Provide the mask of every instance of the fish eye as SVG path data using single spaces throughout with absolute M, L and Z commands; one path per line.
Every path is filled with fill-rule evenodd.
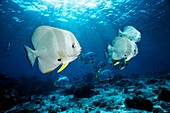
M 72 44 L 72 48 L 75 48 L 75 44 Z
M 59 61 L 61 61 L 61 58 L 58 58 L 60 59 L 56 59 Z
M 128 55 L 123 55 L 126 57 Z

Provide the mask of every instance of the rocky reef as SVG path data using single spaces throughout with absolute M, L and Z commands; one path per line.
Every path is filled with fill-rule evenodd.
M 123 112 L 134 113 L 162 113 L 166 112 L 166 113 L 170 112 L 170 77 L 170 73 L 165 73 L 161 75 L 158 74 L 154 76 L 138 78 L 129 78 L 117 77 L 111 81 L 102 83 L 96 82 L 91 82 L 87 84 L 79 85 L 72 84 L 68 87 L 64 89 L 54 88 L 46 80 L 46 84 L 42 85 L 36 87 L 41 87 L 42 89 L 38 88 L 38 89 L 34 86 L 30 87 L 26 90 L 18 88 L 18 84 L 22 84 L 19 81 L 12 86 L 5 87 L 3 81 L 7 80 L 8 82 L 13 80 L 7 78 L 1 79 L 0 96 L 0 111 L 4 113 L 4 112 L 8 113 L 12 112 L 21 113 L 19 112 L 36 113 L 59 113 L 57 112 L 64 113 L 119 113 Z M 31 92 L 32 90 L 27 90 L 30 89 L 36 88 L 38 90 Z M 42 83 L 42 81 L 37 82 L 33 85 Z M 45 92 L 41 93 L 40 92 L 45 90 Z M 11 81 L 10 84 L 14 84 Z

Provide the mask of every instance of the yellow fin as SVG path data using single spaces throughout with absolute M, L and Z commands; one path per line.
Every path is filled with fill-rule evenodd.
M 62 65 L 58 71 L 56 72 L 58 73 L 65 69 L 66 67 L 69 63 L 62 63 Z
M 118 61 L 115 63 L 114 64 L 115 67 L 117 65 L 121 63 Z
M 119 69 L 122 70 L 126 67 L 124 66 Z
M 132 58 L 126 58 L 125 60 L 126 62 L 130 60 Z

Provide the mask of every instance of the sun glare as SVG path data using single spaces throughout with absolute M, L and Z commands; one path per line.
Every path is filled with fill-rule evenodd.
M 68 5 L 72 5 L 73 7 L 78 5 L 78 6 L 82 7 L 80 6 L 90 7 L 88 8 L 92 7 L 96 7 L 99 3 L 102 3 L 102 0 L 42 0 L 43 2 L 47 2 L 54 5 L 56 7 L 60 6 L 62 4 Z

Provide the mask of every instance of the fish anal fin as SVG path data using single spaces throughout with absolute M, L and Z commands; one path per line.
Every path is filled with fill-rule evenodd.
M 126 67 L 124 66 L 119 69 L 122 70 Z
M 124 60 L 127 62 L 132 58 L 129 57 Z
M 119 64 L 121 63 L 118 61 L 114 63 L 114 67 L 115 66 Z
M 57 72 L 58 73 L 62 71 L 66 68 L 69 63 L 67 63 L 63 62 L 61 67 L 60 68 Z
M 55 65 L 53 64 L 54 65 L 49 65 L 49 64 L 45 62 L 46 61 L 40 58 L 38 58 L 38 63 L 40 71 L 44 74 L 47 74 L 51 72 L 57 68 L 60 64 Z
M 53 71 L 54 71 L 54 69 L 52 70 L 47 71 L 49 72 L 45 72 L 42 74 L 47 74 Z
M 113 57 L 109 57 L 108 59 L 108 63 L 111 64 L 113 63 L 112 58 Z

